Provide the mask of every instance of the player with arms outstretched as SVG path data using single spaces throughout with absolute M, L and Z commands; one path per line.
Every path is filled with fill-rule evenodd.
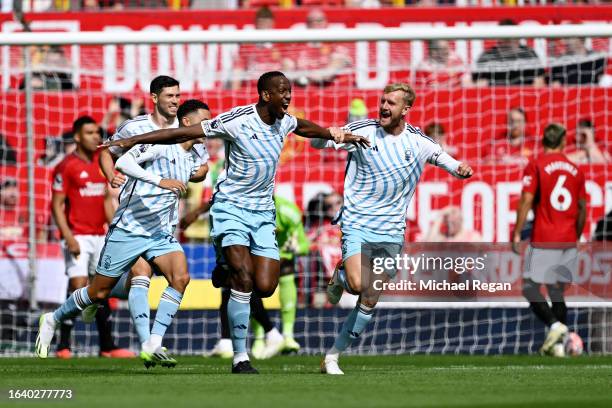
M 525 169 L 523 180 L 523 189 L 518 207 L 516 224 L 513 235 L 513 250 L 518 254 L 521 235 L 529 210 L 533 208 L 535 217 L 530 242 L 523 263 L 523 294 L 527 299 L 533 312 L 550 328 L 540 352 L 544 354 L 552 353 L 554 346 L 569 332 L 566 323 L 567 308 L 563 296 L 566 283 L 570 283 L 576 268 L 577 256 L 576 245 L 580 238 L 586 221 L 586 199 L 585 178 L 583 172 L 562 153 L 566 143 L 566 130 L 562 125 L 553 123 L 546 127 L 542 141 L 544 148 L 543 155 L 531 160 Z M 540 291 L 542 283 L 546 286 L 552 305 L 552 309 Z
M 258 103 L 235 108 L 199 125 L 186 128 L 161 130 L 127 140 L 113 141 L 108 144 L 126 147 L 138 143 L 175 143 L 202 137 L 222 138 L 225 142 L 226 159 L 226 172 L 217 182 L 211 210 L 212 230 L 211 235 L 230 268 L 230 280 L 231 292 L 228 307 L 228 315 L 234 352 L 232 372 L 254 374 L 258 372 L 250 364 L 246 348 L 251 294 L 254 289 L 263 297 L 269 297 L 277 287 L 280 272 L 279 251 L 275 236 L 275 217 L 273 195 L 275 175 L 284 141 L 291 132 L 304 137 L 313 138 L 333 139 L 339 142 L 355 143 L 367 145 L 364 138 L 353 136 L 337 128 L 325 129 L 309 121 L 297 118 L 287 113 L 291 98 L 291 84 L 282 72 L 272 71 L 264 74 L 259 78 L 257 86 L 259 97 Z
M 405 121 L 404 117 L 412 106 L 416 96 L 408 84 L 396 83 L 385 87 L 380 101 L 378 121 L 368 119 L 351 123 L 345 129 L 368 140 L 372 146 L 368 149 L 356 149 L 352 146 L 319 140 L 312 141 L 313 147 L 344 149 L 349 151 L 344 190 L 344 203 L 339 219 L 342 232 L 342 249 L 343 267 L 337 267 L 327 289 L 329 302 L 337 305 L 344 291 L 360 296 L 356 306 L 347 317 L 332 347 L 321 362 L 321 372 L 337 375 L 343 374 L 338 364 L 339 356 L 363 331 L 370 320 L 380 293 L 362 285 L 362 245 L 384 244 L 385 256 L 391 258 L 399 254 L 403 246 L 407 207 L 426 163 L 441 167 L 457 178 L 469 178 L 473 172 L 467 164 L 458 162 L 442 150 L 441 146 Z M 390 269 L 387 273 L 392 278 L 396 271 Z
M 174 318 L 189 280 L 186 258 L 181 247 L 173 235 L 178 219 L 178 196 L 186 191 L 185 182 L 190 181 L 202 181 L 206 173 L 207 152 L 194 148 L 194 144 L 203 140 L 194 139 L 177 145 L 165 146 L 142 145 L 132 148 L 118 159 L 116 168 L 129 177 L 120 195 L 120 204 L 109 229 L 97 268 L 97 273 L 89 286 L 74 292 L 67 301 L 52 313 L 45 314 L 41 317 L 39 332 L 36 342 L 36 352 L 39 357 L 46 358 L 56 324 L 75 315 L 84 309 L 107 298 L 121 277 L 126 274 L 141 255 L 148 262 L 153 263 L 170 283 L 162 294 L 152 329 L 146 328 L 146 333 L 139 333 L 143 338 L 141 356 L 147 368 L 156 364 L 172 367 L 176 364 L 176 360 L 169 356 L 161 343 L 166 330 Z M 200 105 L 192 104 L 195 110 L 184 114 L 198 121 L 202 120 L 202 110 Z

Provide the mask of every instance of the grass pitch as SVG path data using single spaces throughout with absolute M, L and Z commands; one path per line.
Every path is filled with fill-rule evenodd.
M 54 359 L 0 358 L 0 407 L 41 406 L 162 408 L 193 407 L 317 407 L 447 407 L 612 407 L 612 356 L 558 359 L 530 356 L 417 356 L 342 357 L 340 365 L 347 375 L 337 377 L 318 374 L 319 357 L 279 357 L 265 361 L 254 361 L 254 366 L 260 370 L 260 375 L 230 375 L 230 361 L 197 357 L 178 357 L 179 364 L 175 369 L 155 368 L 147 371 L 139 360 L 116 360 L 93 358 L 65 360 Z M 61 401 L 45 400 L 9 400 L 9 389 L 73 389 L 73 399 Z

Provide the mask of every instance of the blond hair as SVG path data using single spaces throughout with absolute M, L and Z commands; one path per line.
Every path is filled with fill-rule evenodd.
M 405 83 L 393 83 L 386 86 L 383 91 L 385 93 L 389 93 L 397 91 L 404 91 L 404 101 L 407 106 L 412 107 L 413 104 L 416 98 L 416 94 L 409 84 Z

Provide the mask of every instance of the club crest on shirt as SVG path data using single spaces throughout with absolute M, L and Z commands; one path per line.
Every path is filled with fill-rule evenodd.
M 414 156 L 412 150 L 409 148 L 408 147 L 405 151 L 405 159 L 407 162 L 411 162 L 413 160 Z

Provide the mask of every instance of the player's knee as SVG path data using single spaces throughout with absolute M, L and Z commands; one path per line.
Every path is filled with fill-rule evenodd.
M 253 288 L 253 283 L 251 275 L 247 273 L 241 273 L 235 270 L 231 277 L 231 285 L 232 289 L 247 293 L 252 292 Z
M 107 299 L 110 293 L 111 289 L 112 288 L 98 288 L 93 291 L 93 295 L 92 293 L 88 293 L 92 302 L 96 303 L 100 303 Z
M 175 289 L 181 293 L 185 293 L 184 292 L 190 281 L 190 277 L 188 273 L 184 273 L 177 276 L 173 277 L 172 284 L 171 286 Z
M 361 278 L 360 274 L 347 274 L 347 281 L 348 285 L 350 288 L 351 292 L 357 294 L 361 292 Z
M 524 279 L 523 283 L 522 292 L 523 296 L 529 300 L 533 298 L 534 296 L 538 296 L 540 293 L 540 285 L 533 281 L 529 279 Z
M 131 275 L 134 276 L 151 276 L 151 268 L 149 264 L 147 262 L 143 261 L 138 261 L 132 266 L 131 271 Z
M 556 302 L 564 302 L 564 285 L 561 283 L 556 283 L 558 284 L 547 285 L 547 290 L 550 298 L 553 303 Z
M 273 282 L 265 282 L 257 285 L 256 290 L 258 296 L 262 298 L 267 298 L 273 295 L 276 289 L 277 285 L 272 283 Z

